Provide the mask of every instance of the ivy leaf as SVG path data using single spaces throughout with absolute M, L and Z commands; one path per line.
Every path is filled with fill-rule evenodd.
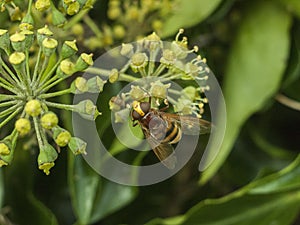
M 162 36 L 163 37 L 170 35 L 177 32 L 180 28 L 186 28 L 190 27 L 199 23 L 209 16 L 217 7 L 222 1 L 223 0 L 197 0 L 181 1 L 177 0 L 175 4 L 176 8 L 173 13 L 164 23 L 163 31 Z
M 171 224 L 176 225 L 187 225 L 191 224 L 204 225 L 208 224 L 213 225 L 250 225 L 255 224 L 260 225 L 271 224 L 290 225 L 296 218 L 300 209 L 300 193 L 299 189 L 300 185 L 299 173 L 300 163 L 300 154 L 289 166 L 278 172 L 257 180 L 242 188 L 224 197 L 217 199 L 207 199 L 199 203 L 191 209 L 184 215 L 165 219 L 154 219 L 145 225 L 167 225 Z
M 295 14 L 299 19 L 300 17 L 300 1 L 296 0 L 276 0 L 283 4 L 286 8 L 288 10 Z
M 227 112 L 227 127 L 223 143 L 216 158 L 209 167 L 208 169 L 203 172 L 200 183 L 204 183 L 212 177 L 224 162 L 230 152 L 241 127 L 250 115 L 260 110 L 278 89 L 287 63 L 286 62 L 288 56 L 290 44 L 289 37 L 289 31 L 291 23 L 291 16 L 285 10 L 281 8 L 275 3 L 268 1 L 257 1 L 248 3 L 243 17 L 237 35 L 233 40 L 233 45 L 228 57 L 228 61 L 224 84 L 224 94 Z M 220 118 L 225 116 L 220 114 Z
M 4 190 L 4 185 L 3 176 L 2 169 L 0 169 L 0 209 L 2 208 L 3 204 Z

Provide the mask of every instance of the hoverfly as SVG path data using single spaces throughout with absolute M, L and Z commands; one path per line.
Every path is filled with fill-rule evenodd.
M 168 105 L 164 109 L 158 110 L 151 108 L 151 96 L 149 102 L 145 102 L 133 101 L 131 115 L 133 123 L 133 126 L 140 124 L 145 137 L 158 158 L 166 167 L 170 169 L 174 169 L 177 161 L 176 157 L 173 153 L 174 149 L 172 145 L 178 143 L 182 137 L 182 133 L 190 135 L 201 134 L 209 133 L 211 128 L 211 123 L 205 120 L 196 117 L 190 116 L 183 116 L 176 114 L 164 112 Z

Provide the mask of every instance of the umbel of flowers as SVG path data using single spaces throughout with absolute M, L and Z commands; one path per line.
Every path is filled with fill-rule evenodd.
M 103 87 L 104 83 L 99 77 L 94 77 L 87 80 L 81 77 L 77 77 L 67 89 L 59 91 L 50 91 L 57 85 L 74 74 L 85 70 L 93 64 L 92 54 L 83 53 L 79 56 L 76 56 L 77 50 L 76 41 L 66 41 L 60 44 L 58 42 L 53 35 L 52 31 L 46 26 L 35 31 L 31 24 L 21 23 L 17 32 L 10 35 L 8 30 L 0 29 L 0 86 L 3 91 L 0 95 L 0 130 L 9 123 L 15 124 L 10 134 L 0 141 L 0 166 L 4 166 L 11 163 L 14 156 L 17 139 L 33 133 L 35 133 L 39 149 L 38 160 L 38 167 L 48 175 L 50 170 L 54 165 L 55 161 L 58 156 L 57 146 L 62 147 L 68 146 L 71 151 L 75 154 L 85 153 L 86 143 L 82 140 L 71 135 L 70 132 L 60 126 L 59 118 L 56 113 L 59 109 L 77 112 L 85 118 L 94 120 L 100 114 L 91 100 L 84 100 L 75 105 L 71 105 L 55 102 L 56 97 L 71 93 L 78 94 L 86 92 L 101 92 Z M 38 48 L 37 55 L 30 56 L 30 48 Z
M 146 101 L 151 96 L 153 108 L 159 108 L 160 104 L 164 103 L 166 98 L 170 104 L 171 103 L 176 113 L 201 117 L 204 111 L 204 105 L 208 102 L 204 92 L 209 90 L 209 86 L 206 84 L 210 71 L 206 63 L 206 59 L 196 54 L 198 47 L 194 45 L 193 49 L 188 49 L 188 42 L 186 37 L 180 38 L 184 29 L 180 29 L 175 39 L 172 43 L 162 42 L 159 36 L 155 32 L 134 44 L 123 44 L 119 52 L 122 56 L 127 58 L 127 62 L 122 69 L 113 69 L 110 71 L 105 71 L 100 69 L 91 71 L 104 75 L 108 75 L 108 80 L 112 83 L 118 81 L 132 82 L 131 89 L 110 99 L 110 109 L 115 113 L 115 122 L 124 122 L 128 120 L 128 117 L 133 100 Z M 180 81 L 185 88 L 179 90 L 172 86 L 171 81 Z

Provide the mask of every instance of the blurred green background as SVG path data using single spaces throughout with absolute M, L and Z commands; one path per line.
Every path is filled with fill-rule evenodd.
M 220 152 L 211 166 L 203 172 L 198 172 L 198 166 L 202 153 L 200 147 L 188 164 L 172 178 L 160 183 L 143 187 L 133 187 L 120 185 L 107 180 L 95 173 L 80 156 L 75 157 L 63 150 L 50 175 L 46 176 L 36 168 L 35 148 L 23 151 L 22 147 L 28 140 L 18 144 L 18 148 L 12 165 L 0 169 L 0 225 L 18 224 L 23 225 L 67 225 L 71 224 L 82 225 L 92 224 L 96 225 L 135 224 L 160 225 L 166 224 L 207 225 L 276 225 L 300 224 L 300 158 L 299 154 L 300 134 L 300 0 L 267 0 L 263 1 L 237 0 L 191 0 L 157 1 L 165 8 L 171 1 L 174 5 L 165 13 L 162 9 L 153 11 L 137 23 L 141 29 L 132 29 L 134 24 L 124 24 L 108 15 L 111 2 L 98 0 L 89 12 L 74 24 L 83 26 L 85 36 L 78 42 L 81 48 L 93 52 L 96 58 L 107 50 L 123 42 L 134 41 L 137 37 L 148 35 L 154 29 L 165 40 L 173 40 L 179 28 L 184 28 L 190 47 L 198 45 L 202 56 L 207 58 L 209 67 L 214 73 L 222 87 L 226 103 L 227 115 L 219 115 L 227 118 L 227 128 Z M 114 133 L 109 129 L 110 115 L 107 101 L 120 90 L 122 84 L 113 84 L 105 87 L 99 98 L 99 107 L 103 114 L 97 121 L 100 135 L 114 141 Z M 76 27 L 72 23 L 65 32 L 57 36 L 81 38 L 72 28 Z M 128 33 L 121 37 L 110 33 L 118 25 L 125 27 Z M 7 12 L 2 12 L 0 25 L 6 28 L 10 24 Z M 59 115 L 65 120 L 65 125 L 70 127 L 71 121 L 70 114 Z M 209 137 L 201 135 L 199 143 L 205 143 Z M 141 1 L 124 1 L 123 4 L 134 5 Z M 122 151 L 123 157 L 130 157 L 130 151 Z M 153 155 L 148 154 L 145 159 L 151 162 Z M 67 97 L 62 101 L 70 101 L 72 97 Z M 20 5 L 26 5 L 26 1 L 21 1 Z M 125 12 L 131 7 L 123 7 Z

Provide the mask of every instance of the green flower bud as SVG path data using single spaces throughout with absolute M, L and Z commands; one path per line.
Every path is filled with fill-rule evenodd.
M 26 103 L 25 108 L 25 112 L 29 115 L 33 117 L 35 117 L 39 115 L 40 115 L 40 114 L 42 110 L 41 104 L 40 101 L 39 101 L 35 99 L 31 100 L 30 100 Z
M 0 168 L 3 166 L 7 166 L 9 164 L 0 158 Z
M 118 80 L 119 76 L 119 71 L 116 69 L 112 69 L 109 75 L 109 82 L 112 83 L 116 82 Z
M 87 154 L 86 149 L 87 143 L 82 140 L 79 138 L 75 137 L 71 137 L 70 141 L 68 145 L 68 146 L 73 153 L 74 154 L 76 155 L 81 154 Z
M 136 53 L 131 57 L 131 61 L 130 65 L 132 69 L 134 72 L 138 72 L 138 69 L 143 68 L 145 68 L 147 66 L 148 62 L 148 56 L 144 53 Z
M 22 18 L 22 12 L 19 7 L 15 7 L 7 11 L 9 12 L 11 21 L 20 21 Z
M 31 129 L 31 125 L 29 120 L 25 118 L 22 118 L 18 119 L 15 123 L 15 128 L 18 132 L 21 135 L 19 136 L 24 136 L 28 134 L 29 133 Z
M 83 25 L 79 23 L 75 24 L 73 25 L 75 26 L 72 26 L 71 30 L 74 35 L 76 36 L 80 36 L 84 35 L 84 31 L 85 33 Z
M 20 33 L 25 35 L 25 50 L 29 50 L 32 45 L 34 41 L 34 32 L 30 30 L 25 29 L 20 32 Z
M 16 144 L 16 139 L 15 137 L 13 141 L 11 135 L 9 135 L 1 141 L 0 142 L 0 167 L 10 164 L 13 158 L 15 148 Z
M 191 101 L 194 101 L 197 96 L 197 90 L 196 88 L 192 86 L 187 86 L 189 87 L 184 88 L 182 91 L 184 95 L 188 97 Z
M 92 60 L 93 54 L 90 54 L 82 53 L 76 62 L 75 66 L 75 70 L 78 71 L 82 71 L 86 69 L 90 66 L 93 65 L 93 58 Z
M 163 27 L 163 22 L 160 20 L 157 19 L 153 21 L 151 25 L 153 29 L 153 30 L 157 31 L 161 31 Z
M 75 1 L 73 0 L 63 0 L 64 4 L 68 5 L 72 3 L 73 2 Z
M 61 147 L 65 147 L 69 142 L 71 138 L 71 136 L 70 132 L 62 128 L 58 127 L 55 127 L 51 130 L 53 130 L 53 138 L 56 144 Z
M 59 120 L 58 119 L 57 115 L 55 113 L 51 112 L 48 112 L 46 113 L 42 116 L 40 120 L 41 122 L 41 126 L 46 129 L 51 129 L 55 127 L 56 126 L 57 126 Z
M 5 51 L 9 53 L 10 51 L 10 40 L 8 30 L 0 29 L 0 48 L 1 48 Z
M 163 45 L 161 40 L 159 36 L 154 32 L 153 33 L 149 35 L 145 38 L 144 37 L 145 46 L 151 50 L 153 51 L 159 48 L 162 48 L 162 44 Z
M 160 60 L 160 62 L 168 67 L 169 66 L 174 65 L 174 64 L 176 60 L 176 54 L 172 51 L 168 49 L 167 49 L 163 51 L 163 54 Z
M 101 114 L 97 109 L 97 108 L 91 100 L 84 100 L 80 102 L 75 106 L 76 113 L 77 111 L 83 118 L 91 120 L 95 120 Z
M 113 33 L 116 39 L 122 39 L 124 38 L 126 34 L 126 30 L 125 30 L 124 26 L 120 25 L 115 25 L 113 28 Z
M 26 28 L 28 30 L 33 30 L 34 19 L 33 18 L 30 12 L 28 12 L 24 17 L 22 20 L 21 26 L 23 24 L 29 24 L 31 25 Z M 21 27 L 20 29 L 22 30 Z
M 124 44 L 123 42 L 121 49 L 120 54 L 124 56 L 131 57 L 132 57 L 133 53 L 134 55 L 133 48 L 134 48 L 132 44 Z
M 4 143 L 0 143 L 0 155 L 8 155 L 10 152 L 9 146 L 6 146 L 8 145 Z
M 38 11 L 42 12 L 46 10 L 50 7 L 51 4 L 50 0 L 37 0 L 35 3 L 35 7 Z
M 130 93 L 129 91 L 130 97 L 134 100 L 140 100 L 146 97 L 147 94 L 138 86 L 136 86 L 132 85 L 131 88 Z
M 97 0 L 86 0 L 86 2 L 83 8 L 85 9 L 89 9 L 94 7 L 93 6 L 96 1 Z
M 191 115 L 193 113 L 192 106 L 192 101 L 188 99 L 183 98 L 179 98 L 178 102 L 174 105 L 174 110 L 177 112 L 179 112 L 185 115 Z
M 12 65 L 19 66 L 24 63 L 25 59 L 25 54 L 21 52 L 16 52 L 12 53 L 9 57 L 9 61 Z
M 156 81 L 152 83 L 151 82 L 150 94 L 151 96 L 163 99 L 166 99 L 167 97 L 167 89 L 172 85 L 170 84 L 166 84 L 160 83 L 162 82 L 158 80 Z
M 21 52 L 25 50 L 25 35 L 22 33 L 18 33 L 18 32 L 14 34 L 10 37 L 10 39 L 11 43 L 14 50 L 17 51 Z
M 63 78 L 69 76 L 71 76 L 75 71 L 75 67 L 74 63 L 73 63 L 68 59 L 66 59 L 62 61 L 61 62 L 57 70 L 57 74 L 59 78 Z
M 85 78 L 81 77 L 77 77 L 72 83 L 71 85 L 72 93 L 76 94 L 81 93 L 87 92 L 88 90 L 87 80 Z
M 53 35 L 53 32 L 49 29 L 47 25 L 44 26 L 44 27 L 37 30 L 37 41 L 40 47 L 41 45 L 42 47 L 42 43 L 44 39 Z
M 72 16 L 73 15 L 77 14 L 79 12 L 80 8 L 80 4 L 76 1 L 74 3 L 74 1 L 68 5 L 67 8 L 67 14 Z
M 45 38 L 42 43 L 42 47 L 43 53 L 46 55 L 44 56 L 50 57 L 55 51 L 58 44 L 58 41 L 52 38 Z
M 128 121 L 128 118 L 130 114 L 130 109 L 126 108 L 123 109 L 119 111 L 115 112 L 115 123 L 123 123 Z
M 88 91 L 88 92 L 93 93 L 99 93 L 103 91 L 104 84 L 107 82 L 103 80 L 99 77 L 97 76 L 92 78 L 91 78 L 87 81 Z
M 123 99 L 119 96 L 115 96 L 111 98 L 109 102 L 109 107 L 111 111 L 119 111 L 120 109 L 125 107 L 125 103 L 124 99 Z
M 76 45 L 76 40 L 72 41 L 65 41 L 63 44 L 60 56 L 63 59 L 65 59 L 70 57 L 74 55 L 78 50 L 77 46 Z
M 108 18 L 112 20 L 116 20 L 117 19 L 121 16 L 122 12 L 120 7 L 111 7 L 113 8 L 109 8 L 107 14 Z
M 55 4 L 51 4 L 52 17 L 52 21 L 53 25 L 58 26 L 63 26 L 63 24 L 67 21 L 63 13 L 58 10 L 54 5 Z
M 40 152 L 38 156 L 38 161 L 39 169 L 44 171 L 43 172 L 47 175 L 49 175 L 50 171 L 51 168 L 55 165 L 54 161 L 57 159 L 58 155 L 57 151 L 49 144 L 46 144 L 40 148 Z

